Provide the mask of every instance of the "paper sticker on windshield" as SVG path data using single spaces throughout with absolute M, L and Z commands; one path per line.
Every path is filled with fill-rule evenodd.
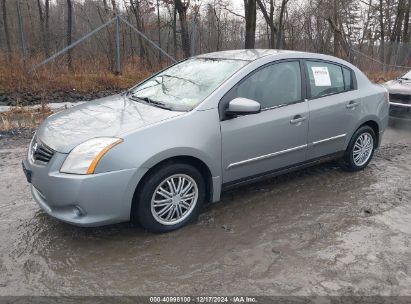
M 315 82 L 315 86 L 331 86 L 331 82 L 329 72 L 327 67 L 311 67 L 314 77 Z

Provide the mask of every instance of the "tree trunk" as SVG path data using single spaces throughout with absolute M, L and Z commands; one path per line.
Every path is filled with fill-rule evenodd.
M 367 34 L 369 34 L 369 30 L 370 16 L 371 11 L 370 9 L 372 4 L 372 0 L 369 0 L 367 4 L 369 8 L 367 11 L 367 14 L 364 26 L 364 30 L 361 38 L 359 42 L 359 49 L 362 50 L 363 45 L 366 38 L 366 37 L 369 38 L 371 37 Z
M 66 44 L 67 46 L 71 45 L 72 41 L 72 2 L 71 0 L 67 0 L 67 23 Z M 67 63 L 70 70 L 73 70 L 72 63 L 72 59 L 71 48 L 67 53 Z
M 272 26 L 270 26 L 270 48 L 276 48 L 275 41 L 275 40 L 278 30 L 274 23 L 274 1 L 272 0 L 270 0 L 270 13 L 269 17 L 270 23 Z
M 330 20 L 331 25 L 333 25 L 335 26 L 332 26 L 333 30 L 333 40 L 334 45 L 333 46 L 333 50 L 334 56 L 338 57 L 339 55 L 339 42 L 338 23 L 338 6 L 337 8 L 338 2 L 340 0 L 335 0 L 333 1 L 332 12 L 332 21 Z
M 116 2 L 115 0 L 111 0 L 113 12 L 113 18 L 116 14 L 117 16 L 118 11 L 117 13 L 117 7 Z
M 158 35 L 158 44 L 161 49 L 161 30 L 160 13 L 160 7 L 159 0 L 156 1 L 157 7 L 157 17 Z M 160 51 L 159 52 L 159 64 L 161 64 L 162 59 L 162 55 Z
M 136 25 L 137 29 L 141 32 L 143 32 L 143 23 L 140 12 L 140 7 L 139 0 L 135 0 L 133 5 L 133 1 L 130 1 L 131 6 L 136 20 Z M 139 34 L 138 36 L 138 40 L 140 48 L 139 57 L 140 55 L 141 60 L 144 60 L 146 57 L 146 51 L 143 39 L 142 38 Z
M 247 49 L 251 49 L 255 47 L 255 43 L 256 21 L 256 0 L 244 0 L 245 16 L 245 48 Z
M 392 42 L 399 42 L 401 39 L 401 32 L 403 21 L 406 12 L 407 4 L 406 6 L 405 0 L 399 0 L 398 3 L 397 13 L 396 16 L 393 29 L 390 40 Z
M 406 43 L 410 42 L 409 29 L 410 18 L 411 0 L 408 0 L 408 3 L 406 9 L 404 21 L 404 27 L 402 39 L 403 42 Z
M 110 29 L 110 27 L 106 27 L 106 39 L 102 43 L 100 39 L 97 40 L 99 43 L 101 49 L 105 50 L 105 54 L 109 65 L 109 70 L 112 71 L 114 70 L 114 61 L 113 42 L 111 38 L 112 37 Z M 106 1 L 105 0 L 103 1 L 104 13 L 104 17 L 102 14 L 99 5 L 96 5 L 98 15 L 102 24 L 106 22 L 106 17 L 108 13 L 108 9 Z M 91 23 L 89 22 L 89 23 L 91 27 Z
M 103 6 L 106 13 L 108 12 L 108 9 L 107 0 L 103 0 Z
M 7 17 L 6 4 L 6 0 L 2 0 L 3 19 L 4 30 L 5 32 L 5 36 L 7 48 L 7 54 L 9 62 L 11 61 L 11 57 L 12 53 L 11 47 L 10 36 L 8 26 Z
M 177 20 L 177 12 L 176 7 L 174 2 L 173 9 L 173 25 L 172 30 L 173 28 L 173 36 L 174 54 L 174 58 L 177 58 L 177 48 L 178 50 L 177 41 L 177 32 L 176 28 Z
M 181 0 L 175 0 L 175 6 L 178 13 L 181 27 L 181 36 L 182 46 L 185 57 L 190 57 L 190 48 L 191 50 L 189 35 L 188 31 L 187 16 L 187 11 L 191 0 L 186 0 L 188 1 L 183 3 Z
M 334 51 L 336 51 L 337 49 L 338 54 L 341 45 L 348 59 L 350 61 L 353 59 L 348 57 L 350 57 L 351 53 L 350 51 L 351 47 L 349 43 L 346 38 L 346 34 L 344 33 L 342 29 L 338 28 L 338 25 L 334 23 L 334 22 L 331 17 L 326 19 L 330 25 L 333 31 L 334 39 L 338 42 L 334 42 L 334 47 L 335 47 Z
M 283 28 L 284 18 L 287 2 L 288 4 L 288 0 L 282 0 L 280 12 L 278 29 L 277 42 L 276 48 L 278 49 L 282 49 L 283 47 L 283 34 L 284 30 Z
M 383 4 L 383 0 L 379 0 L 379 14 L 380 32 L 380 40 L 381 38 L 380 47 L 380 61 L 383 62 L 385 61 L 385 39 L 384 20 L 384 15 Z
M 399 0 L 396 15 L 390 37 L 389 42 L 390 42 L 388 50 L 386 53 L 386 58 L 385 62 L 388 64 L 391 64 L 391 58 L 394 50 L 394 54 L 397 49 L 401 36 L 401 31 L 403 20 L 402 22 L 405 12 L 405 0 Z
M 274 23 L 274 4 L 273 0 L 270 0 L 270 11 L 269 15 L 266 8 L 264 5 L 261 0 L 257 0 L 257 3 L 261 11 L 270 30 L 269 48 L 275 48 L 275 40 L 278 30 Z
M 214 15 L 216 19 L 217 25 L 217 36 L 216 51 L 220 51 L 220 38 L 221 34 L 220 23 L 220 19 L 215 8 L 215 6 L 213 9 Z
M 40 0 L 37 0 L 37 4 L 38 8 L 40 25 L 40 30 L 43 42 L 43 49 L 46 56 L 48 57 L 48 51 L 46 46 L 46 42 L 45 25 L 45 19 L 43 13 L 42 5 Z
M 50 55 L 50 35 L 49 20 L 50 2 L 49 0 L 45 0 L 45 42 L 46 56 L 49 57 Z

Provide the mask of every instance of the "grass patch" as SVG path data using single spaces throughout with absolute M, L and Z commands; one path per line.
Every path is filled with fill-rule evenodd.
M 47 117 L 53 113 L 50 108 L 46 105 L 41 105 L 34 107 L 25 107 L 19 106 L 11 107 L 10 111 L 0 113 L 0 131 L 7 131 L 17 129 L 31 129 L 35 128 Z
M 382 83 L 386 82 L 390 80 L 398 79 L 400 76 L 404 74 L 404 72 L 403 71 L 399 71 L 381 72 L 369 72 L 365 71 L 365 73 L 370 80 L 376 83 Z
M 44 96 L 53 92 L 75 91 L 80 94 L 84 94 L 108 90 L 123 90 L 129 88 L 161 68 L 161 66 L 157 66 L 149 68 L 138 60 L 138 58 L 129 58 L 122 69 L 122 74 L 118 75 L 114 75 L 110 70 L 108 62 L 104 57 L 85 60 L 83 59 L 73 60 L 71 71 L 62 60 L 48 64 L 30 73 L 27 67 L 31 67 L 42 60 L 42 58 L 33 59 L 25 65 L 19 56 L 13 56 L 10 63 L 5 55 L 0 53 L 0 93 L 30 93 L 39 96 Z

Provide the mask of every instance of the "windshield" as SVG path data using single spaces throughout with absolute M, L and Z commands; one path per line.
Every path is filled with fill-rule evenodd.
M 411 71 L 410 71 L 405 74 L 406 75 L 401 76 L 401 79 L 407 80 L 411 80 Z
M 172 110 L 183 111 L 187 111 L 192 109 L 199 104 L 223 82 L 235 72 L 247 63 L 247 61 L 239 60 L 216 59 L 202 58 L 192 58 L 177 64 L 165 70 L 149 79 L 140 85 L 132 89 L 130 93 L 130 97 L 157 106 Z

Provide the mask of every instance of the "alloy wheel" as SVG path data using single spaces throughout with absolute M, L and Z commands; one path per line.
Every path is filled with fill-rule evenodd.
M 373 149 L 374 145 L 374 141 L 372 135 L 367 132 L 363 132 L 357 139 L 354 145 L 353 150 L 353 160 L 355 165 L 359 167 L 363 166 L 368 161 L 371 156 Z
M 198 197 L 198 186 L 194 179 L 185 174 L 176 174 L 166 178 L 158 185 L 153 194 L 151 201 L 151 212 L 156 221 L 164 225 L 174 225 L 180 223 L 188 217 L 194 209 L 197 203 Z

